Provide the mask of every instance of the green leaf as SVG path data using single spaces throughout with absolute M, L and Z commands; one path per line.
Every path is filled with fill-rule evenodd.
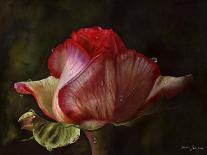
M 65 146 L 74 143 L 79 138 L 80 134 L 80 129 L 70 124 L 55 122 L 50 122 L 41 118 L 34 113 L 35 115 L 35 117 L 32 122 L 33 130 L 32 129 L 34 139 L 41 145 L 45 147 L 48 151 L 52 151 L 52 149 Z

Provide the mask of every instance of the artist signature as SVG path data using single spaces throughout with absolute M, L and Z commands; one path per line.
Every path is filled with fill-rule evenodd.
M 184 150 L 192 152 L 193 151 L 201 151 L 205 149 L 205 148 L 201 146 L 192 145 L 190 146 L 181 146 L 181 150 Z

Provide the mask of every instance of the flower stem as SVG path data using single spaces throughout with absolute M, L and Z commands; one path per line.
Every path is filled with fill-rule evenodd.
M 100 129 L 93 131 L 85 131 L 85 133 L 89 141 L 91 148 L 92 155 L 108 155 L 111 147 L 110 148 L 111 140 L 111 136 L 110 136 L 112 132 L 111 131 L 112 127 L 107 127 L 109 126 L 105 127 L 104 127 Z

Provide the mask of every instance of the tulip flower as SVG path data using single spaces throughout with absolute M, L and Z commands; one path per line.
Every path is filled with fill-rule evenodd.
M 188 75 L 180 77 L 162 76 L 158 66 L 153 60 L 146 57 L 142 54 L 130 49 L 126 48 L 123 42 L 117 34 L 110 29 L 103 29 L 99 27 L 84 28 L 72 33 L 71 38 L 67 40 L 62 44 L 58 45 L 52 52 L 48 61 L 48 66 L 50 73 L 50 77 L 37 81 L 21 82 L 15 83 L 15 88 L 18 93 L 25 94 L 32 94 L 36 100 L 39 107 L 45 115 L 59 123 L 58 125 L 52 124 L 39 118 L 34 112 L 29 115 L 20 119 L 24 126 L 31 128 L 31 122 L 36 123 L 38 127 L 33 126 L 32 130 L 34 135 L 42 128 L 47 128 L 48 130 L 57 126 L 60 128 L 66 127 L 64 134 L 69 133 L 73 140 L 65 143 L 70 144 L 74 142 L 80 134 L 79 129 L 90 131 L 96 130 L 102 127 L 106 124 L 117 124 L 135 119 L 139 116 L 141 112 L 158 101 L 162 97 L 171 98 L 184 89 L 192 79 L 192 75 Z M 60 146 L 64 146 L 64 144 L 52 146 L 46 139 L 42 140 L 41 137 L 36 134 L 36 140 L 42 145 L 48 147 L 55 148 Z M 39 122 L 44 122 L 44 126 Z M 60 136 L 60 132 L 55 134 Z M 72 130 L 66 131 L 72 128 Z M 92 152 L 97 152 L 97 150 Z

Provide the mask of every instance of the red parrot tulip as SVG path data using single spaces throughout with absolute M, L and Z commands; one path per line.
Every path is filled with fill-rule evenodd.
M 139 116 L 140 112 L 156 101 L 162 96 L 168 98 L 172 97 L 185 88 L 188 83 L 192 80 L 192 75 L 177 77 L 161 76 L 159 68 L 155 62 L 134 50 L 127 49 L 122 41 L 116 33 L 111 30 L 96 27 L 92 28 L 84 28 L 72 33 L 71 38 L 56 47 L 49 58 L 48 66 L 51 76 L 45 79 L 39 81 L 21 82 L 15 83 L 15 88 L 18 93 L 25 94 L 32 94 L 35 98 L 41 110 L 49 117 L 59 122 L 63 122 L 78 125 L 86 129 L 95 129 L 102 126 L 107 123 L 117 123 L 127 121 L 135 118 Z

